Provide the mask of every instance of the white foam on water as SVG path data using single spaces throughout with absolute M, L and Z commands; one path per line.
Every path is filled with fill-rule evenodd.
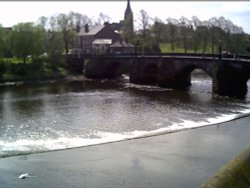
M 204 121 L 198 122 L 191 121 L 187 120 L 183 120 L 183 122 L 179 123 L 175 123 L 169 126 L 150 131 L 143 131 L 137 130 L 130 132 L 117 133 L 107 132 L 101 132 L 99 131 L 94 133 L 95 138 L 88 138 L 79 136 L 75 137 L 65 136 L 63 133 L 60 138 L 54 139 L 48 139 L 34 140 L 22 139 L 12 142 L 0 141 L 0 156 L 19 155 L 23 153 L 27 154 L 28 153 L 40 152 L 58 150 L 73 148 L 95 145 L 114 142 L 134 139 L 155 136 L 184 130 L 202 127 L 217 124 L 226 122 L 246 116 L 250 115 L 250 109 L 247 109 L 240 112 L 240 114 L 224 114 L 213 118 L 209 118 Z
M 125 88 L 134 88 L 139 90 L 150 91 L 171 91 L 175 89 L 167 88 L 163 88 L 158 86 L 146 85 L 142 85 L 130 83 L 126 83 L 125 86 Z

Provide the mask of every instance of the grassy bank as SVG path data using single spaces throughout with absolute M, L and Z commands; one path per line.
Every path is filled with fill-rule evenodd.
M 237 188 L 250 187 L 250 147 L 248 147 L 248 148 L 233 160 L 231 161 L 220 169 L 209 181 L 201 186 L 201 188 Z
M 172 52 L 171 45 L 170 43 L 162 43 L 161 42 L 160 47 L 162 53 L 167 53 Z M 177 45 L 173 46 L 175 47 L 173 52 L 178 53 L 183 53 L 185 52 L 184 48 L 179 45 Z M 212 53 L 212 48 L 211 46 L 207 46 L 205 53 Z M 188 48 L 187 51 L 187 53 L 195 53 L 194 50 L 195 49 L 192 49 Z M 203 53 L 203 50 L 200 46 L 197 50 L 197 53 Z M 215 52 L 219 51 L 217 50 L 219 49 L 215 48 Z
M 46 59 L 42 58 L 30 60 L 25 63 L 25 64 L 20 60 L 16 58 L 3 58 L 5 59 L 0 59 L 0 82 L 4 82 L 29 81 L 38 81 L 45 80 L 62 78 L 68 75 L 68 72 L 66 68 L 63 64 L 60 66 L 53 66 L 46 61 Z

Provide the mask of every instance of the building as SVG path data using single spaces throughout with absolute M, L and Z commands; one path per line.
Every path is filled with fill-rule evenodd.
M 103 25 L 93 26 L 89 26 L 87 23 L 84 28 L 81 28 L 76 37 L 74 43 L 74 50 L 72 50 L 72 54 L 76 55 L 78 57 L 82 57 L 83 55 L 98 54 L 119 52 L 123 52 L 128 53 L 132 52 L 133 45 L 127 43 L 133 34 L 133 15 L 130 4 L 130 0 L 128 0 L 127 5 L 124 16 L 124 20 L 117 23 L 106 23 Z M 126 42 L 122 41 L 122 34 Z M 112 49 L 111 51 L 110 46 Z
M 101 52 L 107 52 L 107 50 L 108 46 L 114 43 L 115 41 L 120 40 L 120 35 L 113 30 L 109 25 L 107 22 L 105 25 L 93 26 L 89 26 L 87 23 L 84 28 L 81 29 L 79 33 L 78 33 L 74 43 L 74 52 L 78 57 L 83 55 L 84 54 L 93 54 L 96 52 L 100 53 Z M 102 50 L 99 49 L 103 48 L 102 49 Z
M 119 40 L 117 41 L 111 45 L 109 47 L 110 53 L 116 53 L 114 54 L 125 53 L 134 53 L 135 51 L 134 45 L 131 44 L 125 41 Z
M 95 39 L 92 44 L 92 49 L 94 54 L 106 54 L 110 52 L 109 50 L 110 48 L 111 43 L 112 45 L 112 39 Z

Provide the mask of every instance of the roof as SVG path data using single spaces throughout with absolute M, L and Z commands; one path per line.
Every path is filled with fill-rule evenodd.
M 80 33 L 79 31 L 78 35 L 83 36 L 91 35 L 95 35 L 102 30 L 105 26 L 106 25 L 101 25 L 97 26 L 89 26 L 89 32 L 87 32 L 85 31 L 85 27 L 81 28 Z
M 110 46 L 111 47 L 135 47 L 133 45 L 124 41 L 116 41 L 115 43 Z
M 93 42 L 93 44 L 112 44 L 112 39 L 95 39 Z

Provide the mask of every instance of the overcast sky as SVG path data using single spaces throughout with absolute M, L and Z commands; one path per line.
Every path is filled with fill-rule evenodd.
M 67 13 L 71 11 L 78 12 L 86 15 L 91 18 L 98 18 L 99 13 L 103 13 L 107 15 L 111 18 L 111 22 L 118 22 L 123 19 L 126 6 L 126 0 L 120 1 L 56 1 L 52 2 L 46 1 L 10 1 L 0 2 L 0 23 L 6 28 L 21 22 L 36 22 L 40 16 L 50 17 L 59 13 Z M 134 19 L 138 20 L 139 16 L 139 12 L 142 8 L 148 13 L 150 17 L 157 17 L 164 21 L 169 17 L 179 19 L 182 15 L 190 19 L 192 16 L 196 16 L 203 20 L 207 20 L 212 17 L 218 17 L 223 16 L 226 18 L 231 20 L 235 24 L 242 27 L 245 32 L 250 34 L 250 2 L 244 1 L 182 1 L 154 1 L 146 0 L 148 1 L 139 0 L 135 1 L 131 0 L 131 7 L 134 14 Z

